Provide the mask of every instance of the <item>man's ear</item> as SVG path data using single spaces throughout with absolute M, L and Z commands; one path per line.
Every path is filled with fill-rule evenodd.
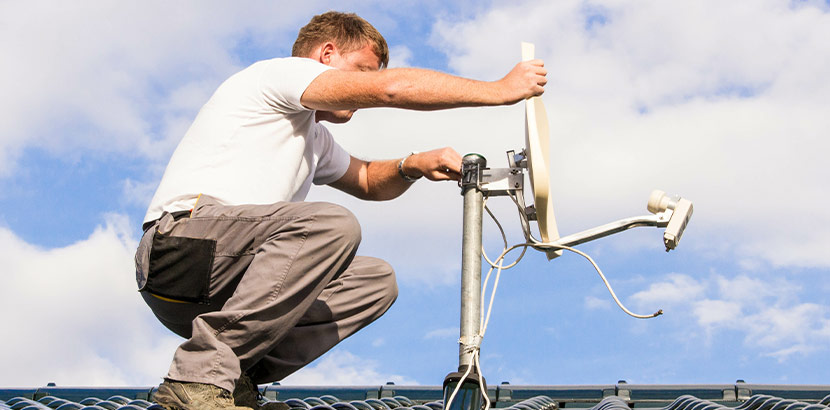
M 337 47 L 331 42 L 326 42 L 321 45 L 320 51 L 319 62 L 326 65 L 330 65 L 332 59 L 338 52 Z

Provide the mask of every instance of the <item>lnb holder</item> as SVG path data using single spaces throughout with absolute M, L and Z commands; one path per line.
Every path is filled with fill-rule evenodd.
M 520 209 L 522 226 L 526 238 L 536 249 L 546 252 L 549 258 L 558 257 L 557 246 L 571 247 L 633 228 L 644 226 L 665 228 L 663 241 L 667 252 L 676 248 L 693 213 L 693 205 L 691 201 L 676 195 L 671 197 L 661 190 L 653 191 L 648 200 L 647 209 L 652 215 L 625 218 L 577 233 L 562 237 L 552 238 L 546 243 L 535 238 L 531 232 L 529 222 L 537 219 L 534 205 L 524 206 L 524 178 L 527 162 L 525 151 L 521 150 L 518 154 L 513 150 L 507 151 L 509 168 L 493 168 L 479 167 L 475 181 L 466 181 L 469 186 L 477 186 L 485 196 L 511 196 L 516 199 Z

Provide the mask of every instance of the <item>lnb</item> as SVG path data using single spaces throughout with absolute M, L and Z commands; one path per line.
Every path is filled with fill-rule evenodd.
M 661 214 L 665 217 L 669 218 L 663 237 L 665 246 L 667 251 L 675 249 L 693 213 L 693 206 L 692 202 L 679 196 L 669 196 L 664 192 L 660 190 L 654 190 L 650 195 L 647 206 L 647 210 L 652 213 L 657 215 Z

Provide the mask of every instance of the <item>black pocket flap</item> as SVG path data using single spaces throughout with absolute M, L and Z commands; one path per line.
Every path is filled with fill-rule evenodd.
M 148 278 L 144 289 L 155 295 L 177 300 L 205 304 L 209 304 L 209 286 L 216 245 L 216 240 L 170 236 L 155 232 L 149 260 Z

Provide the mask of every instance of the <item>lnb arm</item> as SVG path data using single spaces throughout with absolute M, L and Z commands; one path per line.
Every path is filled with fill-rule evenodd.
M 655 215 L 650 215 L 626 218 L 573 234 L 562 237 L 547 244 L 543 244 L 536 240 L 533 240 L 540 244 L 540 248 L 562 246 L 572 247 L 633 228 L 643 226 L 666 227 L 663 238 L 666 251 L 675 249 L 693 213 L 693 206 L 692 202 L 679 196 L 669 197 L 663 191 L 655 190 L 650 196 L 647 209 Z

